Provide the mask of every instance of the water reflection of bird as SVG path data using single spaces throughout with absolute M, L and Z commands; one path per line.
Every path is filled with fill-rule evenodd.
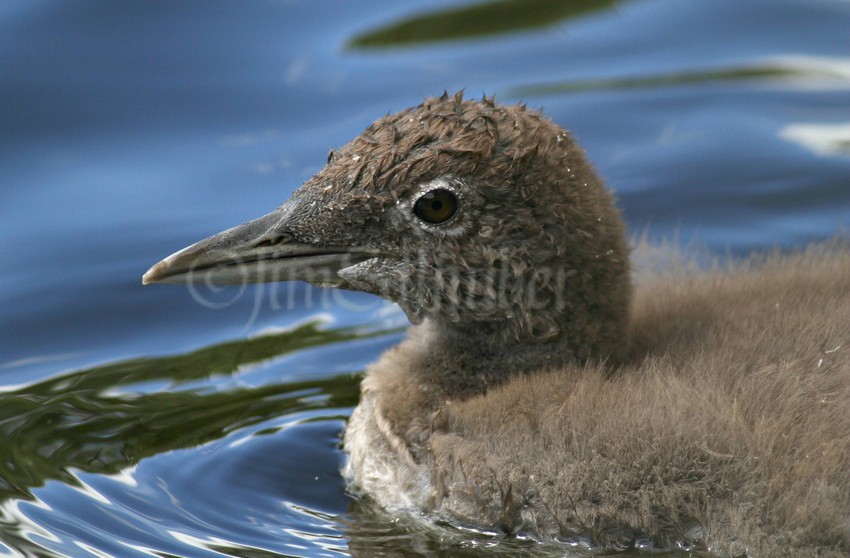
M 349 461 L 345 470 L 353 489 L 391 510 L 414 510 L 458 524 L 480 526 L 557 541 L 619 548 L 650 546 L 705 546 L 723 555 L 846 555 L 850 550 L 850 261 L 847 245 L 838 242 L 793 255 L 763 257 L 706 272 L 671 271 L 633 291 L 623 226 L 610 196 L 570 135 L 534 110 L 445 96 L 376 121 L 360 136 L 328 157 L 328 164 L 273 213 L 200 242 L 163 260 L 145 274 L 144 282 L 185 282 L 198 277 L 224 283 L 297 279 L 378 294 L 399 303 L 415 325 L 405 341 L 382 356 L 362 382 L 362 396 L 344 435 Z

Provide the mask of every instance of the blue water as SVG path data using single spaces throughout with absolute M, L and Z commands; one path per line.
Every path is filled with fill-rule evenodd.
M 329 148 L 341 146 L 381 115 L 417 104 L 426 96 L 464 89 L 470 97 L 493 93 L 500 102 L 527 102 L 574 132 L 616 194 L 632 232 L 725 256 L 775 247 L 792 248 L 829 237 L 850 226 L 850 4 L 845 0 L 657 0 L 558 2 L 482 2 L 470 13 L 461 2 L 331 1 L 73 1 L 5 0 L 0 9 L 0 332 L 0 556 L 118 556 L 429 555 L 447 551 L 476 555 L 536 553 L 534 545 L 468 533 L 431 533 L 363 506 L 346 495 L 338 471 L 343 459 L 338 435 L 357 400 L 359 373 L 403 335 L 404 316 L 393 306 L 368 296 L 313 289 L 302 284 L 208 292 L 167 286 L 141 287 L 140 275 L 153 263 L 190 242 L 272 210 L 324 163 Z

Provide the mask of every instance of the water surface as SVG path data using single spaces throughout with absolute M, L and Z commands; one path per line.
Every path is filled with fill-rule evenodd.
M 270 211 L 322 165 L 329 148 L 341 146 L 378 116 L 416 104 L 425 96 L 465 89 L 468 97 L 494 93 L 500 102 L 527 102 L 574 132 L 615 191 L 632 232 L 726 257 L 775 247 L 790 249 L 829 237 L 850 224 L 850 57 L 847 46 L 850 4 L 844 0 L 715 0 L 407 2 L 282 1 L 226 2 L 6 0 L 0 7 L 0 265 L 0 431 L 0 556 L 319 556 L 382 552 L 391 555 L 541 555 L 535 543 L 447 529 L 435 533 L 410 520 L 366 509 L 345 493 L 338 471 L 343 459 L 338 436 L 357 399 L 359 378 L 366 365 L 403 337 L 404 317 L 395 307 L 365 295 L 318 290 L 299 284 L 208 292 L 168 286 L 141 288 L 140 275 L 158 259 L 204 236 Z

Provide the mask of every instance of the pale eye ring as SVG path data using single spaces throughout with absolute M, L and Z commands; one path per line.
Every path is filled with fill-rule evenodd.
M 435 188 L 425 193 L 416 200 L 413 207 L 413 211 L 416 216 L 423 221 L 429 224 L 436 225 L 440 225 L 449 221 L 457 214 L 460 205 L 457 195 L 453 191 L 446 188 Z

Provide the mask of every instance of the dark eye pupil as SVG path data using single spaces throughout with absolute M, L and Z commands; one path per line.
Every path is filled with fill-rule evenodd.
M 446 189 L 439 188 L 430 191 L 420 197 L 415 203 L 413 209 L 415 215 L 424 221 L 431 224 L 440 224 L 449 220 L 457 213 L 458 205 L 458 200 L 454 192 Z

